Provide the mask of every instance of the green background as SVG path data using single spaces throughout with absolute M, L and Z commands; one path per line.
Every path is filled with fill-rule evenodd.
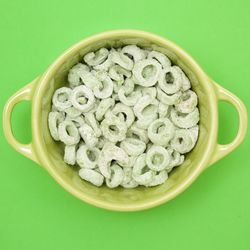
M 19 249 L 31 250 L 80 249 L 127 250 L 146 249 L 175 249 L 179 250 L 234 249 L 244 250 L 250 248 L 250 137 L 249 132 L 244 142 L 238 149 L 203 173 L 193 185 L 181 195 L 167 204 L 145 211 L 133 213 L 122 213 L 103 210 L 81 202 L 62 189 L 42 168 L 13 150 L 7 143 L 1 131 L 0 134 L 0 250 Z M 40 74 L 67 48 L 82 39 L 95 33 L 113 29 L 130 28 L 150 31 L 173 40 L 191 54 L 211 77 L 220 84 L 240 97 L 249 109 L 250 105 L 249 69 L 250 41 L 250 1 L 245 0 L 229 1 L 224 0 L 194 1 L 166 1 L 162 0 L 146 1 L 127 0 L 122 3 L 118 1 L 94 1 L 75 0 L 67 1 L 51 0 L 35 1 L 31 0 L 15 1 L 0 0 L 0 105 L 1 111 L 8 98 L 16 91 Z M 235 136 L 237 129 L 237 113 L 230 105 L 220 104 L 220 126 L 219 141 L 223 143 L 230 142 Z M 31 137 L 30 128 L 30 103 L 21 103 L 14 111 L 13 120 L 16 137 L 23 142 L 29 142 Z

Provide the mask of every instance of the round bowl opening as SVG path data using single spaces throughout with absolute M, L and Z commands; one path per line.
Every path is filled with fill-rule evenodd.
M 57 59 L 45 73 L 38 84 L 34 95 L 33 112 L 32 123 L 33 121 L 34 148 L 41 163 L 56 180 L 68 191 L 77 197 L 85 201 L 100 207 L 115 210 L 138 210 L 148 208 L 162 203 L 174 197 L 191 184 L 203 169 L 207 163 L 212 152 L 212 148 L 215 142 L 217 130 L 217 110 L 214 92 L 208 78 L 192 58 L 176 45 L 169 41 L 149 33 L 138 31 L 115 31 L 104 33 L 85 39 L 68 50 Z M 199 99 L 200 121 L 200 132 L 198 141 L 195 147 L 187 156 L 185 161 L 181 166 L 176 168 L 171 172 L 168 180 L 162 185 L 151 188 L 140 187 L 133 189 L 125 189 L 121 187 L 113 189 L 110 189 L 104 186 L 98 188 L 87 182 L 80 179 L 77 172 L 77 167 L 69 167 L 63 160 L 63 146 L 59 143 L 54 142 L 49 133 L 47 122 L 48 114 L 51 108 L 51 99 L 54 92 L 57 88 L 67 85 L 67 75 L 69 70 L 73 65 L 82 60 L 83 55 L 90 51 L 94 51 L 102 47 L 110 48 L 113 47 L 120 47 L 129 44 L 135 44 L 144 48 L 151 48 L 167 55 L 175 65 L 181 67 L 191 81 L 192 87 L 197 94 Z

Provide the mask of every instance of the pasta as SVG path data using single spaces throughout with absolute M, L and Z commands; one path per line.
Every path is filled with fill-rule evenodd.
M 100 48 L 95 51 L 91 51 L 83 56 L 83 60 L 72 67 L 68 74 L 68 86 L 61 87 L 54 92 L 51 111 L 48 116 L 48 128 L 53 139 L 64 144 L 64 152 L 63 159 L 66 164 L 78 167 L 78 173 L 81 179 L 89 182 L 98 187 L 104 184 L 109 188 L 116 188 L 120 186 L 124 188 L 135 188 L 139 186 L 152 187 L 166 183 L 173 168 L 180 166 L 185 161 L 185 154 L 189 152 L 195 147 L 199 134 L 199 119 L 198 98 L 196 94 L 191 88 L 191 84 L 188 78 L 180 67 L 173 65 L 169 58 L 159 51 L 143 49 L 136 45 L 127 45 L 121 48 Z

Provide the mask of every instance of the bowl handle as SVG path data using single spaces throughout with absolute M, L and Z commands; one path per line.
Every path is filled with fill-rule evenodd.
M 28 144 L 23 144 L 17 141 L 13 134 L 12 130 L 11 121 L 11 115 L 15 105 L 25 100 L 31 101 L 33 94 L 33 90 L 38 78 L 37 78 L 14 94 L 13 96 L 9 98 L 9 99 L 5 105 L 3 112 L 3 130 L 6 138 L 9 144 L 16 150 L 20 153 L 37 163 L 39 163 L 35 155 L 32 147 L 32 143 Z
M 239 121 L 239 126 L 237 134 L 235 138 L 231 143 L 222 145 L 221 144 L 217 144 L 214 150 L 214 152 L 208 166 L 212 165 L 214 163 L 222 158 L 231 152 L 237 147 L 240 145 L 244 138 L 246 134 L 248 121 L 247 118 L 247 111 L 245 106 L 241 100 L 236 96 L 227 90 L 223 88 L 219 85 L 217 83 L 213 82 L 215 91 L 216 91 L 217 100 L 220 101 L 224 101 L 229 103 L 233 105 L 236 109 L 238 113 Z

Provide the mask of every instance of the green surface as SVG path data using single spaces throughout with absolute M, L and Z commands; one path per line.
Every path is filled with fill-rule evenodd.
M 250 249 L 250 153 L 250 136 L 248 132 L 245 142 L 235 151 L 202 174 L 194 184 L 180 196 L 169 203 L 150 210 L 133 213 L 122 213 L 106 211 L 83 203 L 66 192 L 40 167 L 16 152 L 8 145 L 1 131 L 0 138 L 0 155 L 1 159 L 0 176 L 0 249 L 6 250 L 23 249 L 27 250 L 54 249 L 117 249 L 121 250 L 154 249 L 199 250 L 216 249 Z M 130 28 L 146 30 L 166 37 L 180 45 L 189 52 L 212 78 L 224 87 L 237 95 L 250 107 L 249 91 L 250 17 L 250 2 L 246 0 L 230 1 L 184 1 L 127 1 L 122 4 L 116 1 L 52 1 L 12 1 L 0 0 L 0 65 L 1 69 L 0 98 L 1 111 L 9 96 L 43 72 L 54 59 L 64 50 L 81 39 L 95 33 L 113 29 Z M 229 142 L 234 136 L 237 130 L 236 111 L 228 105 L 220 104 L 220 143 Z M 28 142 L 30 138 L 30 107 L 26 102 L 15 109 L 13 116 L 14 130 L 17 137 L 24 142 Z

